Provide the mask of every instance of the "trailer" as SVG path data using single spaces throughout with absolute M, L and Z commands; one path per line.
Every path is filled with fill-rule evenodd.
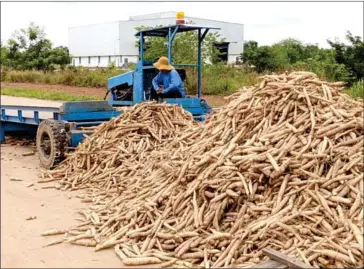
M 91 131 L 83 130 L 82 127 L 96 126 L 121 114 L 106 101 L 82 101 L 78 102 L 64 102 L 61 107 L 45 107 L 25 106 L 1 105 L 0 138 L 0 142 L 5 142 L 5 133 L 10 134 L 20 132 L 24 132 L 31 136 L 36 137 L 36 144 L 37 150 L 41 164 L 46 168 L 50 169 L 60 162 L 65 157 L 65 153 L 71 148 L 74 148 L 84 139 L 85 135 L 91 134 Z

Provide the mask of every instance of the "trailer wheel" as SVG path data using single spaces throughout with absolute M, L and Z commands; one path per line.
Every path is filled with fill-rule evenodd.
M 67 145 L 67 140 L 66 127 L 64 123 L 60 121 L 54 120 L 44 120 L 39 124 L 37 132 L 36 141 L 37 150 L 40 162 L 42 166 L 48 169 L 52 168 L 64 159 L 66 151 Z

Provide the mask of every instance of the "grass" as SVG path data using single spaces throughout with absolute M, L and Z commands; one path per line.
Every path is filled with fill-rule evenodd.
M 250 86 L 256 84 L 259 80 L 259 74 L 255 72 L 242 68 L 240 69 L 228 66 L 222 65 L 217 64 L 217 65 L 208 66 L 204 67 L 202 78 L 202 90 L 203 94 L 208 95 L 220 95 L 224 96 L 229 95 L 235 92 L 244 86 Z M 187 70 L 187 81 L 185 84 L 186 90 L 188 94 L 194 94 L 197 89 L 197 70 Z
M 50 72 L 46 72 L 30 70 L 24 71 L 2 70 L 1 75 L 1 81 L 8 82 L 24 82 L 33 83 L 56 84 L 84 87 L 107 87 L 107 80 L 111 77 L 127 71 L 116 68 L 97 69 L 93 70 L 85 68 L 69 68 L 69 69 Z M 259 74 L 247 68 L 236 68 L 219 64 L 207 65 L 203 67 L 202 82 L 202 91 L 204 95 L 218 95 L 225 96 L 233 93 L 243 86 L 250 86 L 259 82 L 258 77 L 264 74 Z M 192 95 L 197 94 L 197 71 L 193 69 L 186 68 L 187 80 L 184 85 L 186 89 L 187 94 Z M 363 86 L 364 80 L 360 80 L 352 85 L 349 89 L 344 91 L 354 98 L 363 97 Z M 68 96 L 62 93 L 52 93 L 40 92 L 38 94 L 34 93 L 35 98 L 45 99 L 42 97 L 46 94 L 51 95 L 52 100 L 64 100 L 56 98 L 85 98 L 82 100 L 88 100 L 94 97 L 88 97 Z M 20 96 L 32 97 L 24 94 Z M 16 90 L 11 91 L 16 92 Z
M 124 73 L 127 70 L 124 70 L 113 68 L 90 70 L 86 68 L 69 68 L 69 69 L 50 72 L 46 72 L 31 70 L 20 71 L 12 70 L 3 70 L 1 73 L 1 81 L 5 82 L 26 83 L 60 84 L 65 85 L 83 87 L 107 87 L 107 80 L 111 77 Z M 216 65 L 204 66 L 202 78 L 202 92 L 205 94 L 216 95 L 228 95 L 234 92 L 243 86 L 256 84 L 257 80 L 258 74 L 249 70 L 243 69 L 239 69 L 219 64 Z M 197 94 L 197 70 L 187 68 L 187 81 L 185 85 L 188 94 Z
M 354 83 L 353 84 L 351 87 L 345 90 L 345 93 L 349 95 L 354 98 L 364 98 L 364 80 L 362 79 Z
M 1 81 L 7 82 L 24 83 L 32 83 L 55 84 L 60 84 L 72 86 L 85 87 L 107 87 L 107 82 L 108 78 L 121 74 L 125 72 L 125 70 L 117 69 L 116 68 L 98 69 L 92 70 L 84 68 L 69 68 L 71 69 L 62 70 L 51 72 L 46 72 L 31 70 L 18 71 L 14 70 L 3 70 L 1 73 Z
M 8 88 L 4 87 L 5 88 L 1 88 L 1 94 L 4 95 L 19 97 L 23 97 L 40 99 L 44 100 L 61 101 L 79 101 L 98 100 L 102 100 L 101 98 L 90 96 L 75 95 L 69 94 L 59 91 L 38 90 L 36 89 L 13 88 Z

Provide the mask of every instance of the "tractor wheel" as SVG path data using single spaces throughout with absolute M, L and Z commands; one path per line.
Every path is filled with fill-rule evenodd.
M 44 120 L 39 124 L 37 132 L 36 141 L 37 150 L 40 162 L 42 166 L 48 169 L 52 168 L 64 159 L 67 147 L 68 142 L 67 141 L 66 127 L 64 123 L 60 121 L 54 120 Z

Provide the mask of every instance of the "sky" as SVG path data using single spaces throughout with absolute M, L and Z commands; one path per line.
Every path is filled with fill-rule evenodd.
M 123 20 L 127 20 L 131 16 L 170 11 L 184 11 L 186 16 L 240 23 L 244 24 L 245 41 L 254 40 L 260 45 L 270 45 L 286 38 L 295 38 L 305 43 L 318 44 L 322 47 L 328 47 L 326 40 L 337 38 L 344 42 L 347 29 L 355 35 L 363 36 L 363 2 L 209 2 L 88 2 L 1 2 L 1 40 L 4 42 L 10 38 L 12 33 L 17 29 L 24 28 L 28 26 L 31 21 L 44 28 L 48 38 L 52 41 L 55 46 L 68 46 L 68 27 Z

